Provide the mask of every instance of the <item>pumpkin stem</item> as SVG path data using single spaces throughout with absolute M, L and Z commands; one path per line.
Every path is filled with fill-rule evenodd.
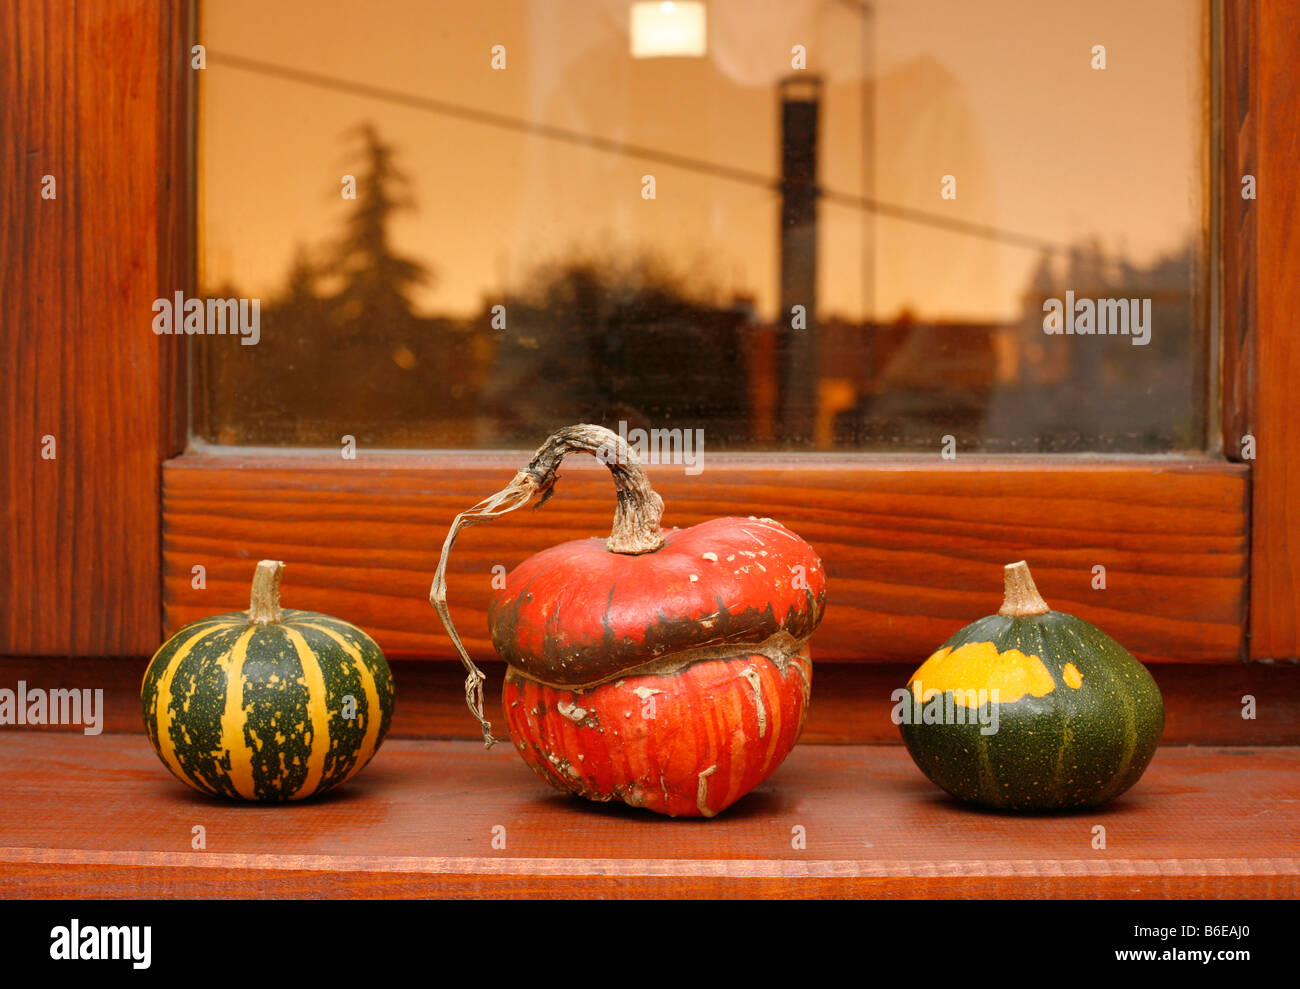
M 282 576 L 285 565 L 282 561 L 262 560 L 257 565 L 252 583 L 250 598 L 249 623 L 261 625 L 279 623 L 282 617 L 282 610 L 280 604 L 280 588 Z
M 517 510 L 536 498 L 538 508 L 552 496 L 561 461 L 572 452 L 588 452 L 608 467 L 613 475 L 618 499 L 611 534 L 605 545 L 610 552 L 635 555 L 656 551 L 664 545 L 660 523 L 663 510 L 662 498 L 654 492 L 641 465 L 622 437 L 599 425 L 577 424 L 554 432 L 505 488 L 455 517 L 446 537 L 430 591 L 430 600 L 468 672 L 464 690 L 468 706 L 480 724 L 487 748 L 496 742 L 483 712 L 483 674 L 469 656 L 455 628 L 446 601 L 446 571 L 449 555 L 461 529 Z
M 1005 616 L 1022 617 L 1048 613 L 1051 610 L 1039 593 L 1026 562 L 1020 561 L 1004 567 L 1004 602 L 998 613 Z
M 623 437 L 600 425 L 580 424 L 561 429 L 548 438 L 524 470 L 536 480 L 542 504 L 551 497 L 561 461 L 573 452 L 588 452 L 610 469 L 618 498 L 611 534 L 606 543 L 608 551 L 635 556 L 657 550 L 664 545 L 660 524 L 664 508 L 662 498 L 652 489 L 645 471 Z

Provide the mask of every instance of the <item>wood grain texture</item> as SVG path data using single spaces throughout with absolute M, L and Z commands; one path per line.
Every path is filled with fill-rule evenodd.
M 1243 199 L 1243 176 L 1258 177 L 1258 111 L 1255 86 L 1258 63 L 1257 29 L 1258 6 L 1255 0 L 1224 0 L 1219 28 L 1221 35 L 1218 43 L 1221 54 L 1218 126 L 1218 179 L 1219 273 L 1221 288 L 1220 323 L 1220 444 L 1226 458 L 1241 461 L 1243 437 L 1249 432 L 1254 415 L 1255 387 L 1255 341 L 1258 329 L 1256 306 L 1257 247 L 1256 210 L 1259 199 Z
M 196 153 L 197 73 L 191 66 L 191 45 L 197 37 L 197 3 L 192 0 L 166 0 L 158 5 L 159 50 L 166 53 L 157 72 L 158 192 L 158 285 L 165 291 L 182 291 L 187 298 L 197 296 Z M 187 362 L 185 349 L 174 346 L 177 341 L 163 338 L 158 384 L 160 398 L 161 458 L 178 455 L 188 443 L 189 427 Z
M 0 748 L 0 893 L 6 896 L 328 896 L 357 898 L 391 896 L 815 896 L 964 897 L 977 896 L 1300 896 L 1300 863 L 1294 838 L 1300 827 L 1300 749 L 1163 749 L 1137 787 L 1107 807 L 1075 815 L 1018 817 L 973 811 L 953 802 L 924 779 L 898 747 L 800 747 L 767 783 L 713 821 L 669 820 L 618 805 L 597 805 L 559 795 L 538 780 L 508 751 L 485 752 L 476 743 L 390 741 L 359 778 L 318 801 L 277 807 L 237 805 L 192 793 L 169 777 L 142 736 L 26 735 Z M 205 828 L 206 850 L 191 849 L 195 824 Z M 1096 824 L 1106 827 L 1106 848 L 1092 848 Z M 496 826 L 504 827 L 505 849 L 491 845 Z M 807 847 L 793 847 L 794 827 L 803 827 Z
M 1151 667 L 1166 705 L 1166 725 L 1162 740 L 1163 745 L 1300 745 L 1300 664 L 1236 663 L 1211 665 L 1161 664 Z M 870 663 L 814 664 L 813 697 L 801 744 L 901 744 L 898 728 L 891 722 L 892 692 L 906 682 L 918 664 Z M 104 732 L 141 732 L 140 689 L 146 658 L 0 658 L 0 686 L 13 690 L 19 680 L 43 689 L 104 689 Z M 398 659 L 391 663 L 396 689 L 396 705 L 389 737 L 479 740 L 479 728 L 465 706 L 462 669 L 456 664 Z M 504 663 L 485 662 L 489 717 L 498 720 Z M 1242 719 L 1243 698 L 1255 697 L 1255 718 Z M 81 731 L 76 726 L 50 730 Z
M 167 234 L 178 177 L 170 175 L 182 120 L 157 111 L 160 95 L 176 82 L 181 54 L 169 41 L 177 26 L 172 4 L 130 0 L 121 3 L 5 4 L 0 14 L 0 167 L 4 221 L 0 228 L 0 357 L 8 383 L 0 392 L 0 652 L 43 654 L 137 653 L 151 648 L 160 625 L 160 462 L 176 449 L 174 392 L 176 344 L 151 332 L 152 300 L 173 290 L 176 261 L 171 251 L 180 233 Z M 56 199 L 42 199 L 42 176 L 54 176 Z M 41 459 L 45 435 L 54 437 L 56 459 Z
M 1300 7 L 1289 0 L 1261 0 L 1258 10 L 1259 201 L 1257 207 L 1258 275 L 1255 393 L 1251 431 L 1258 442 L 1252 477 L 1250 656 L 1288 658 L 1300 655 L 1300 411 L 1297 407 L 1296 383 L 1300 378 L 1300 240 L 1295 218 L 1300 214 L 1300 191 L 1296 164 L 1300 156 L 1300 18 Z
M 864 660 L 918 663 L 959 627 L 998 610 L 1004 564 L 1026 558 L 1048 603 L 1100 625 L 1144 660 L 1163 662 L 1236 661 L 1243 647 L 1247 467 L 1207 461 L 957 462 L 820 458 L 754 461 L 718 457 L 694 478 L 667 466 L 652 469 L 652 480 L 667 504 L 664 525 L 688 526 L 720 514 L 770 516 L 808 540 L 825 560 L 829 583 L 826 617 L 812 641 L 814 661 Z M 167 462 L 164 472 L 164 563 L 166 622 L 169 630 L 213 612 L 245 607 L 255 560 L 269 556 L 287 561 L 283 597 L 286 605 L 336 614 L 367 629 L 390 655 L 453 656 L 426 596 L 451 517 L 507 482 L 522 459 L 505 456 L 379 456 L 348 462 L 333 458 L 188 455 Z M 566 469 L 553 499 L 537 512 L 521 511 L 463 533 L 449 567 L 448 602 L 472 656 L 491 657 L 485 621 L 494 565 L 511 569 L 529 555 L 563 540 L 607 534 L 614 500 L 608 476 L 591 461 Z M 1091 588 L 1095 565 L 1106 567 L 1106 590 Z M 206 588 L 193 588 L 192 568 L 206 567 Z

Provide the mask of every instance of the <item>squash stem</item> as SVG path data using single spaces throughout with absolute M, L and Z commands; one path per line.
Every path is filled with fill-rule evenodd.
M 1050 609 L 1038 591 L 1026 562 L 1020 561 L 1004 567 L 1004 602 L 998 613 L 1005 616 L 1022 617 L 1048 613 Z
M 249 623 L 260 625 L 280 623 L 282 617 L 282 610 L 280 604 L 280 585 L 285 564 L 281 561 L 269 560 L 262 560 L 257 565 L 252 583 L 250 598 Z
M 456 516 L 447 534 L 430 591 L 430 600 L 466 669 L 465 694 L 468 707 L 481 726 L 485 745 L 489 748 L 496 742 L 483 710 L 485 676 L 471 659 L 454 625 L 446 599 L 446 575 L 449 556 L 461 530 L 514 511 L 535 500 L 538 508 L 552 496 L 561 461 L 572 452 L 588 452 L 611 470 L 618 497 L 612 530 L 606 545 L 610 552 L 635 555 L 656 551 L 664 545 L 661 527 L 663 500 L 651 487 L 646 473 L 623 438 L 604 427 L 581 423 L 557 431 L 540 447 L 528 465 L 519 471 L 505 488 Z
M 623 437 L 604 427 L 591 424 L 579 424 L 559 430 L 549 437 L 523 471 L 536 481 L 542 504 L 550 497 L 562 459 L 574 452 L 590 453 L 611 471 L 617 495 L 617 502 L 611 534 L 606 543 L 609 552 L 638 555 L 659 550 L 664 543 L 661 531 L 663 501 L 650 485 L 646 472 Z

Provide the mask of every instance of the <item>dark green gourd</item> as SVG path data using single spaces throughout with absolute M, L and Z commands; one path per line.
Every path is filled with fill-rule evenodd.
M 998 614 L 978 620 L 956 633 L 914 673 L 905 692 L 898 692 L 896 714 L 907 749 L 925 775 L 956 798 L 986 807 L 1018 811 L 1070 810 L 1097 806 L 1127 791 L 1140 777 L 1154 755 L 1165 722 L 1162 697 L 1148 670 L 1121 645 L 1094 625 L 1068 614 L 1050 610 L 1038 592 L 1025 562 L 1005 567 L 1005 601 Z

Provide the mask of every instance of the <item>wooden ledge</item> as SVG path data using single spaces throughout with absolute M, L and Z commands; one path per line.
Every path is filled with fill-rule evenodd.
M 697 477 L 680 466 L 656 465 L 650 479 L 666 503 L 665 525 L 686 527 L 723 514 L 775 518 L 812 544 L 825 563 L 830 584 L 826 617 L 812 642 L 814 661 L 872 658 L 915 666 L 962 626 L 999 608 L 1004 564 L 1025 558 L 1050 605 L 1097 624 L 1145 661 L 1234 664 L 1243 654 L 1248 540 L 1249 467 L 1201 458 L 960 459 L 809 456 L 776 459 L 719 456 Z M 166 630 L 246 604 L 253 565 L 260 557 L 286 560 L 284 603 L 345 618 L 370 632 L 390 658 L 455 655 L 428 601 L 430 583 L 451 518 L 506 483 L 522 461 L 496 454 L 375 455 L 347 461 L 317 454 L 266 456 L 240 454 L 178 456 L 163 466 L 163 575 Z M 463 534 L 448 565 L 448 601 L 471 656 L 491 657 L 487 613 L 495 573 L 559 542 L 608 533 L 615 500 L 607 471 L 590 458 L 575 458 L 543 512 L 517 512 Z M 1106 567 L 1106 590 L 1093 587 L 1096 565 Z M 194 566 L 207 570 L 203 587 L 194 587 Z
M 667 820 L 625 807 L 588 804 L 553 793 L 505 746 L 488 753 L 472 742 L 390 741 L 359 779 L 318 801 L 282 806 L 241 805 L 193 794 L 169 776 L 142 735 L 84 735 L 11 731 L 0 748 L 0 893 L 9 897 L 685 897 L 689 896 L 946 898 L 951 897 L 1297 897 L 1300 889 L 1300 748 L 1162 749 L 1139 786 L 1104 809 L 1073 815 L 1019 818 L 970 810 L 948 799 L 923 779 L 899 746 L 800 746 L 769 782 L 714 821 Z M 1105 848 L 1094 848 L 1097 825 L 1105 827 Z M 191 848 L 200 826 L 206 849 Z

